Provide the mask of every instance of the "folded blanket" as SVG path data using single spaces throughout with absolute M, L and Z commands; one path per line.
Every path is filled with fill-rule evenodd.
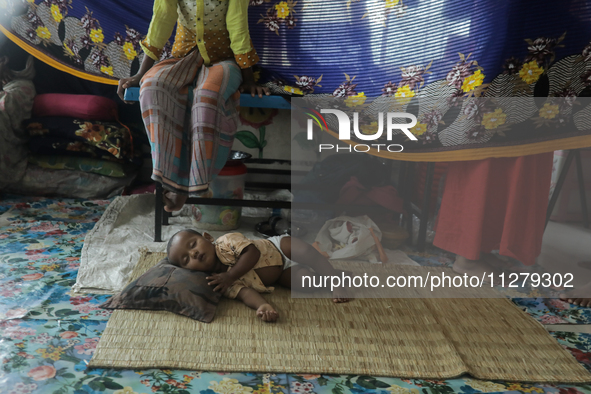
M 30 151 L 34 154 L 55 156 L 55 155 L 84 157 L 104 160 L 108 160 L 122 163 L 124 160 L 117 158 L 109 152 L 87 144 L 81 141 L 75 141 L 70 139 L 57 137 L 38 137 L 36 138 L 31 138 L 28 143 Z
M 25 126 L 29 134 L 34 137 L 42 136 L 45 137 L 57 138 L 61 140 L 78 141 L 101 150 L 107 152 L 116 158 L 126 158 L 130 157 L 131 144 L 130 131 L 120 124 L 111 122 L 91 121 L 68 117 L 36 117 L 25 122 Z M 36 152 L 39 153 L 46 153 L 50 154 L 50 152 Z

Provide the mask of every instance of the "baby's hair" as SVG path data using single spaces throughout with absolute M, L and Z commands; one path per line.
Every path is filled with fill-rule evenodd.
M 167 245 L 166 249 L 167 257 L 169 257 L 170 253 L 171 246 L 175 239 L 180 233 L 187 232 L 197 235 L 202 237 L 203 235 L 199 232 L 193 229 L 184 229 L 179 231 L 174 234 L 173 235 L 168 242 Z M 174 266 L 174 262 L 171 261 L 171 262 Z

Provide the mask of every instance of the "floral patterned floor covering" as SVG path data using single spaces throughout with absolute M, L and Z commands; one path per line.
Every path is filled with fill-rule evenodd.
M 512 301 L 541 323 L 546 325 L 559 324 L 591 324 L 591 308 L 584 308 L 569 304 L 558 299 L 559 291 L 548 291 L 547 296 L 552 296 L 553 298 L 536 297 L 532 298 L 537 292 L 528 287 L 511 288 Z M 422 265 L 427 266 L 442 266 L 452 268 L 454 255 L 430 245 L 424 253 L 419 253 L 412 249 L 408 248 L 404 250 L 410 258 Z M 521 265 L 522 271 L 537 272 L 542 272 L 541 268 L 536 266 L 532 267 L 526 267 Z M 515 263 L 520 263 L 514 260 Z
M 591 386 L 555 385 L 533 385 L 505 382 L 478 381 L 468 377 L 443 381 L 402 379 L 347 375 L 346 376 L 201 372 L 176 370 L 121 370 L 87 369 L 87 364 L 106 325 L 110 313 L 97 307 L 109 296 L 70 296 L 70 287 L 74 284 L 85 234 L 93 227 L 110 201 L 96 201 L 9 197 L 0 201 L 0 215 L 13 208 L 9 218 L 0 216 L 0 355 L 2 362 L 0 373 L 0 393 L 17 394 L 42 393 L 66 394 L 99 393 L 132 394 L 149 393 L 183 394 L 248 393 L 324 393 L 341 394 L 374 393 L 378 394 L 399 393 L 428 394 L 497 392 L 574 394 L 591 392 Z M 520 299 L 517 303 L 527 308 L 533 316 L 542 321 L 546 315 L 570 322 L 586 322 L 590 319 L 588 310 L 534 299 Z M 584 365 L 591 370 L 591 335 L 553 332 L 553 336 Z M 447 257 L 434 254 L 414 255 L 410 255 L 422 263 L 449 264 Z

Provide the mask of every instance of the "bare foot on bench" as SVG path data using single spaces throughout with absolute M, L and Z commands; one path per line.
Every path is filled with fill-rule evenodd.
M 179 194 L 169 191 L 164 191 L 163 194 L 164 210 L 168 212 L 180 211 L 183 207 L 186 200 L 187 200 L 188 196 L 183 194 Z
M 260 319 L 266 322 L 274 322 L 278 319 L 279 315 L 278 314 L 273 307 L 269 304 L 263 304 L 257 309 L 256 314 Z

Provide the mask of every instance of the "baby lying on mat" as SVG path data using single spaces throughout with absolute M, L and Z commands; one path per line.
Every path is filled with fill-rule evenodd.
M 293 274 L 294 283 L 302 283 L 301 276 L 326 275 L 338 275 L 342 273 L 334 269 L 326 258 L 310 245 L 298 239 L 284 235 L 267 239 L 251 240 L 238 233 L 225 234 L 215 241 L 208 233 L 202 234 L 190 228 L 179 232 L 172 236 L 167 246 L 167 255 L 171 264 L 187 269 L 211 273 L 209 285 L 215 286 L 214 291 L 219 291 L 228 298 L 237 298 L 256 311 L 257 316 L 263 321 L 272 322 L 277 320 L 279 314 L 259 293 L 270 292 L 274 289 L 268 286 L 276 284 L 291 288 Z M 337 303 L 349 301 L 341 288 L 333 292 L 333 301 Z

